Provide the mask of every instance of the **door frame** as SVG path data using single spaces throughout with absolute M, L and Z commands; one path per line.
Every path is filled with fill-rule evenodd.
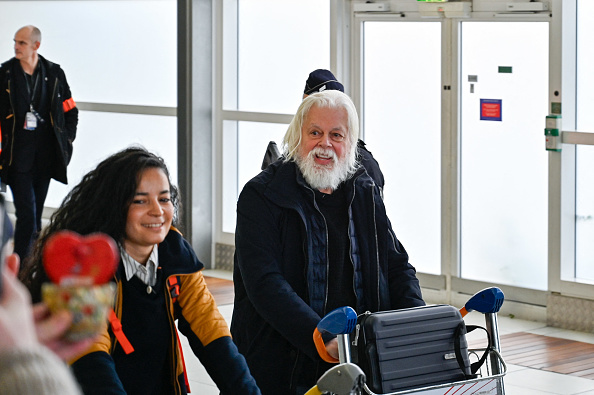
M 442 25 L 442 65 L 441 69 L 442 89 L 441 120 L 442 129 L 441 188 L 441 275 L 418 273 L 426 299 L 455 304 L 463 302 L 467 296 L 482 288 L 495 285 L 501 288 L 506 295 L 506 306 L 524 317 L 545 320 L 548 291 L 542 291 L 460 278 L 460 134 L 460 89 L 460 58 L 461 21 L 510 22 L 549 22 L 549 65 L 550 69 L 549 82 L 550 100 L 558 100 L 560 89 L 560 67 L 561 59 L 559 38 L 561 4 L 558 0 L 550 12 L 538 14 L 503 14 L 505 3 L 490 1 L 479 2 L 474 0 L 475 10 L 466 18 L 424 18 L 410 2 L 390 1 L 391 11 L 387 13 L 351 12 L 351 36 L 350 91 L 352 99 L 359 110 L 363 108 L 362 74 L 363 70 L 363 24 L 368 21 L 405 22 L 440 21 Z M 549 288 L 556 283 L 551 277 L 559 277 L 560 258 L 555 262 L 555 254 L 560 255 L 560 227 L 556 221 L 551 221 L 560 211 L 560 158 L 550 157 L 549 162 L 549 239 L 548 264 Z

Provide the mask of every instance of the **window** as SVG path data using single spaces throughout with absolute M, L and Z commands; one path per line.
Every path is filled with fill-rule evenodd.
M 330 69 L 330 0 L 289 0 L 281 2 L 273 0 L 225 0 L 222 7 L 223 19 L 223 33 L 221 119 L 220 128 L 222 128 L 220 163 L 223 172 L 218 188 L 223 206 L 220 215 L 220 228 L 223 233 L 232 233 L 235 229 L 235 214 L 237 198 L 245 183 L 261 171 L 260 167 L 269 141 L 275 141 L 280 149 L 282 138 L 291 119 L 300 104 L 306 79 L 311 71 L 321 68 Z
M 176 0 L 148 0 L 140 1 L 122 0 L 113 1 L 1 1 L 2 16 L 9 16 L 0 25 L 0 53 L 12 54 L 12 36 L 23 25 L 33 24 L 42 30 L 42 43 L 38 53 L 62 66 L 80 111 L 78 130 L 71 163 L 68 168 L 69 186 L 52 181 L 45 206 L 57 207 L 70 189 L 79 182 L 83 175 L 107 156 L 132 144 L 140 144 L 164 157 L 172 174 L 173 182 L 177 179 L 177 128 L 175 110 L 177 103 Z M 11 201 L 12 197 L 9 192 L 6 197 Z

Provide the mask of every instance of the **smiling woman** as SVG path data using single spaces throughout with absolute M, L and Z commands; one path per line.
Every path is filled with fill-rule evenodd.
M 143 171 L 140 176 L 140 181 L 136 192 L 128 210 L 126 225 L 126 236 L 123 244 L 126 252 L 141 264 L 145 264 L 155 244 L 161 243 L 165 238 L 171 227 L 174 209 L 170 196 L 169 182 L 166 174 L 160 168 L 150 168 Z
M 88 352 L 73 362 L 72 369 L 85 394 L 143 394 L 152 393 L 185 394 L 189 391 L 176 326 L 188 339 L 190 346 L 212 377 L 222 394 L 260 394 L 243 358 L 232 341 L 228 327 L 207 287 L 202 272 L 203 266 L 190 245 L 173 226 L 176 222 L 179 206 L 178 188 L 171 184 L 169 173 L 163 159 L 141 148 L 128 148 L 105 159 L 72 190 L 55 213 L 35 245 L 34 255 L 28 265 L 24 280 L 28 285 L 34 299 L 38 301 L 41 284 L 48 281 L 42 265 L 42 251 L 49 237 L 58 231 L 66 229 L 85 235 L 97 232 L 106 233 L 119 243 L 121 259 L 118 270 L 113 280 L 117 287 L 114 306 L 115 318 L 110 318 L 111 328 L 105 328 Z

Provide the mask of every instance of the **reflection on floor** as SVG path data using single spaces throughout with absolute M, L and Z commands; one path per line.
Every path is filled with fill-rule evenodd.
M 218 306 L 232 304 L 234 300 L 234 293 L 233 282 L 229 279 L 221 278 L 210 276 L 205 276 L 206 281 L 207 285 L 215 300 Z
M 539 335 L 526 332 L 520 332 L 505 335 L 501 337 L 501 347 L 504 352 L 504 356 L 507 363 L 535 369 L 570 375 L 594 380 L 594 344 L 587 343 L 555 337 Z
M 501 342 L 502 354 L 508 366 L 508 370 L 504 380 L 506 395 L 594 395 L 594 334 L 583 333 L 548 327 L 543 323 L 522 320 L 500 316 L 498 320 Z M 233 308 L 233 291 L 231 281 L 221 281 L 231 279 L 231 273 L 210 270 L 205 272 L 209 288 L 217 301 L 219 308 L 226 319 L 230 324 Z M 218 390 L 193 353 L 181 335 L 187 365 L 192 393 L 204 395 L 219 395 Z M 485 325 L 481 314 L 474 312 L 465 317 L 466 324 Z M 481 340 L 469 338 L 469 342 L 479 342 Z

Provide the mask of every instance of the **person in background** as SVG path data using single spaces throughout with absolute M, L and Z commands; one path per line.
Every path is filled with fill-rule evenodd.
M 41 43 L 41 33 L 37 27 L 25 26 L 18 30 L 14 37 L 14 45 L 15 57 L 0 65 L 0 128 L 1 132 L 0 173 L 1 181 L 10 186 L 15 207 L 16 221 L 14 240 L 16 253 L 20 256 L 21 262 L 25 262 L 33 242 L 41 229 L 43 208 L 52 178 L 62 183 L 67 184 L 67 166 L 70 161 L 78 123 L 78 110 L 74 101 L 64 72 L 60 66 L 46 59 L 37 53 Z
M 357 142 L 359 134 L 359 121 L 354 105 L 348 96 L 337 90 L 327 90 L 309 95 L 303 100 L 286 133 L 283 142 L 283 159 L 274 162 L 244 186 L 237 204 L 237 223 L 235 237 L 234 276 L 235 296 L 231 332 L 240 352 L 245 356 L 251 371 L 263 394 L 304 394 L 330 366 L 318 356 L 312 337 L 314 330 L 321 318 L 334 309 L 343 306 L 352 306 L 358 313 L 404 308 L 424 305 L 419 282 L 405 250 L 393 231 L 380 195 L 380 188 L 357 161 Z M 338 358 L 338 343 L 336 338 L 324 339 L 329 355 Z
M 77 356 L 84 352 L 92 343 L 93 339 L 90 338 L 76 342 L 66 341 L 63 336 L 72 323 L 72 314 L 66 311 L 52 315 L 44 304 L 32 306 L 28 290 L 16 278 L 19 265 L 19 257 L 12 252 L 12 226 L 4 208 L 4 200 L 0 198 L 0 239 L 1 243 L 0 270 L 0 395 L 27 394 L 50 395 L 81 395 L 80 389 L 72 373 L 64 361 Z
M 120 245 L 121 261 L 115 279 L 117 290 L 114 308 L 117 318 L 86 354 L 72 363 L 72 368 L 85 394 L 143 394 L 187 394 L 189 388 L 175 324 L 187 338 L 192 349 L 222 393 L 232 395 L 256 395 L 260 393 L 243 357 L 234 345 L 227 325 L 206 285 L 202 272 L 203 266 L 190 245 L 173 225 L 177 221 L 180 197 L 177 188 L 171 183 L 168 169 L 161 158 L 139 147 L 130 147 L 109 157 L 83 177 L 82 181 L 68 194 L 35 244 L 30 268 L 25 277 L 34 300 L 39 297 L 41 284 L 47 280 L 42 263 L 42 250 L 49 237 L 56 232 L 66 229 L 84 235 L 99 232 L 109 235 Z

